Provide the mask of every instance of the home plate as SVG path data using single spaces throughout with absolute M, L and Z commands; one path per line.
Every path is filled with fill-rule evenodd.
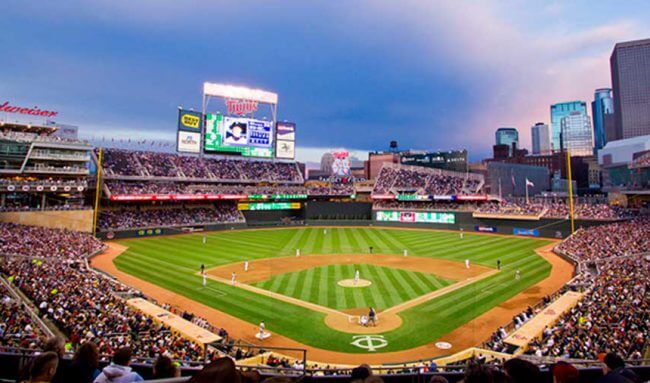
M 260 332 L 256 333 L 255 337 L 260 340 L 264 340 L 270 337 L 271 336 L 270 332 Z

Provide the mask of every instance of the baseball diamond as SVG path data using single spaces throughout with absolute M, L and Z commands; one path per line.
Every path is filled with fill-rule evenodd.
M 295 228 L 228 231 L 117 241 L 127 249 L 113 261 L 119 270 L 252 324 L 264 319 L 268 330 L 305 345 L 324 350 L 348 353 L 385 353 L 415 348 L 435 341 L 549 276 L 551 265 L 534 250 L 550 244 L 551 240 L 474 234 L 467 234 L 462 239 L 454 232 L 384 228 L 331 228 L 325 231 L 321 228 Z M 369 307 L 376 307 L 381 323 L 382 311 L 466 279 L 491 271 L 495 273 L 428 300 L 418 301 L 396 314 L 402 319 L 400 326 L 382 334 L 386 342 L 384 347 L 372 351 L 355 346 L 349 333 L 336 330 L 326 324 L 326 311 L 313 308 L 310 303 L 326 308 L 357 314 Z M 363 289 L 344 289 L 336 284 L 339 280 L 353 278 L 355 270 L 374 283 Z M 205 264 L 211 277 L 205 289 L 200 288 L 202 279 L 198 274 L 200 264 Z M 236 270 L 237 284 L 230 283 L 230 274 Z M 472 266 L 468 271 L 463 263 L 470 258 Z M 517 280 L 514 273 L 519 268 L 523 278 Z M 250 262 L 249 271 L 245 273 L 242 263 Z M 523 310 L 528 302 L 522 298 L 519 308 Z M 497 260 L 501 260 L 501 270 L 497 271 Z M 295 257 L 296 249 L 301 249 L 301 256 Z M 374 254 L 367 254 L 370 247 L 374 248 Z M 212 287 L 223 293 L 214 294 Z M 402 256 L 407 248 L 409 257 Z M 260 289 L 274 294 L 259 293 Z

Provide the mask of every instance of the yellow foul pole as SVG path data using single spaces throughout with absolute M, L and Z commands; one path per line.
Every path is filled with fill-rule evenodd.
M 571 229 L 571 234 L 573 234 L 575 230 L 574 215 L 573 191 L 572 182 L 571 161 L 571 157 L 568 149 L 566 152 L 567 182 L 568 182 L 569 206 L 569 213 Z
M 102 167 L 102 163 L 103 149 L 99 147 L 96 175 L 96 188 L 94 208 L 93 221 L 93 236 L 96 236 L 99 207 L 100 198 L 101 194 L 101 187 Z

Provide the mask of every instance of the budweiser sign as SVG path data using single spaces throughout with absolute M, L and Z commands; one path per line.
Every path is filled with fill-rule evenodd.
M 7 101 L 0 105 L 0 112 L 13 113 L 23 114 L 28 115 L 34 116 L 49 117 L 54 117 L 58 115 L 58 112 L 55 111 L 43 110 L 35 106 L 32 108 L 29 107 L 15 106 L 12 105 Z
M 254 112 L 258 110 L 258 102 L 256 101 L 245 100 L 233 99 L 226 99 L 225 103 L 227 107 L 227 113 L 230 115 L 238 115 L 240 116 L 249 114 Z

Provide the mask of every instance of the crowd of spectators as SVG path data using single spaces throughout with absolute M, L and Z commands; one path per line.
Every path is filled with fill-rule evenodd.
M 4 284 L 0 283 L 0 318 L 2 318 L 0 325 L 0 350 L 4 348 L 37 349 L 41 347 L 44 335 L 37 324 L 33 321 L 22 302 L 12 296 Z
M 650 328 L 650 302 L 646 299 L 650 291 L 650 259 L 647 254 L 650 249 L 650 217 L 621 223 L 616 223 L 580 229 L 556 248 L 582 265 L 581 272 L 571 284 L 583 286 L 585 295 L 577 305 L 561 317 L 558 322 L 545 329 L 541 338 L 535 340 L 528 345 L 527 354 L 544 357 L 587 359 L 593 360 L 608 352 L 614 352 L 627 359 L 636 360 L 642 359 L 647 344 L 646 336 Z M 514 348 L 502 342 L 510 334 L 501 326 L 485 345 L 494 351 L 509 352 Z M 513 330 L 517 329 L 539 311 L 530 308 L 513 318 Z M 550 304 L 552 300 L 546 297 L 540 308 Z
M 404 193 L 423 195 L 456 195 L 479 194 L 482 183 L 481 179 L 475 175 L 468 175 L 470 174 L 418 167 L 400 166 L 385 166 L 381 170 L 375 182 L 373 194 L 386 194 L 391 193 L 395 194 Z
M 87 141 L 79 139 L 67 138 L 51 135 L 43 134 L 39 134 L 28 132 L 21 132 L 9 130 L 8 129 L 0 131 L 0 139 L 3 139 L 11 141 L 26 142 L 28 143 L 33 142 L 62 143 L 69 143 L 89 145 Z
M 202 179 L 236 181 L 275 182 L 279 183 L 288 182 L 303 183 L 303 177 L 295 162 L 281 162 L 225 159 L 210 157 L 194 157 L 162 152 L 133 151 L 118 149 L 104 149 L 103 154 L 103 167 L 107 176 L 168 177 L 182 179 Z
M 175 182 L 145 182 L 139 181 L 131 182 L 114 180 L 105 182 L 112 196 L 113 195 L 123 195 L 128 194 L 132 195 L 147 194 L 166 195 L 164 194 L 243 194 L 247 195 L 254 194 L 263 194 L 267 195 L 280 194 L 293 194 L 313 196 L 349 196 L 355 193 L 353 185 L 335 184 L 330 184 L 323 186 L 279 185 L 224 184 Z
M 462 211 L 471 212 L 476 210 L 478 205 L 472 202 L 452 202 L 430 201 L 400 201 L 394 200 L 390 201 L 384 200 L 378 200 L 373 203 L 373 210 L 390 209 L 405 210 L 428 211 Z
M 53 229 L 40 227 L 19 225 L 14 223 L 0 222 L 0 254 L 17 255 L 48 258 L 54 257 L 63 258 L 76 258 L 86 254 L 92 254 L 102 249 L 104 245 L 100 241 L 89 235 L 62 229 Z
M 533 201 L 526 203 L 520 203 L 505 201 L 506 200 L 498 202 L 489 202 L 481 204 L 476 211 L 478 213 L 482 213 L 502 215 L 532 216 L 540 216 L 544 211 L 544 205 Z
M 226 202 L 207 206 L 202 205 L 198 206 L 170 205 L 154 208 L 150 207 L 144 208 L 123 208 L 108 210 L 102 210 L 99 215 L 98 226 L 100 230 L 118 230 L 142 228 L 157 227 L 165 227 L 206 224 L 243 222 L 245 220 L 234 203 Z

